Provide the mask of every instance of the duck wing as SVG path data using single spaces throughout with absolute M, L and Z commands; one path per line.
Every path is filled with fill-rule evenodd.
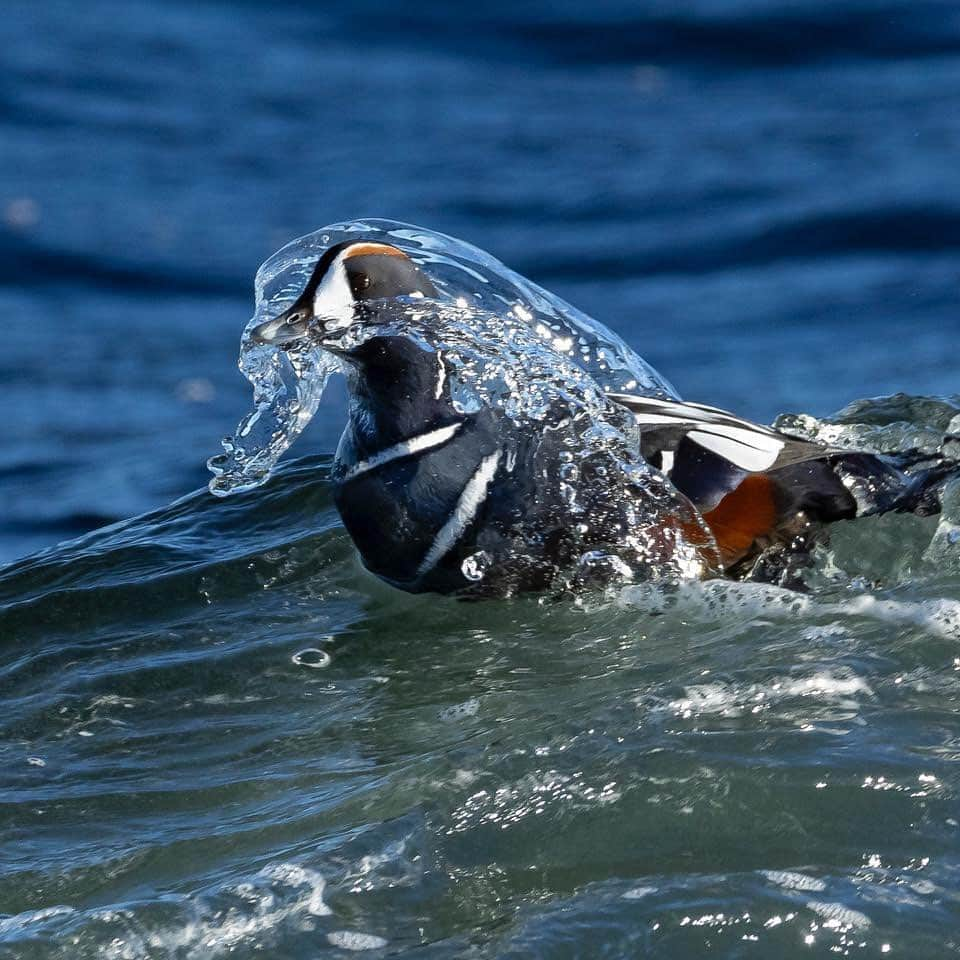
M 857 515 L 857 503 L 833 468 L 837 458 L 849 455 L 829 447 L 799 439 L 706 405 L 623 394 L 609 394 L 609 398 L 632 411 L 641 432 L 641 450 L 646 460 L 670 479 L 701 513 L 715 537 L 726 569 L 770 545 L 792 538 L 811 521 L 828 522 Z

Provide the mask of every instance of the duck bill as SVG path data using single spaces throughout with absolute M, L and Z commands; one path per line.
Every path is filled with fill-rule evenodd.
M 305 316 L 291 316 L 291 311 L 286 311 L 277 317 L 260 323 L 250 331 L 249 338 L 254 344 L 270 344 L 283 348 L 307 339 L 309 332 L 309 322 Z

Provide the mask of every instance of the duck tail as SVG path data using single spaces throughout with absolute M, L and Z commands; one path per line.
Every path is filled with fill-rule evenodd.
M 929 453 L 918 450 L 909 450 L 894 454 L 872 454 L 860 453 L 842 454 L 830 459 L 833 470 L 857 503 L 856 516 L 867 516 L 895 512 L 912 513 L 923 517 L 941 513 L 944 490 L 951 480 L 960 477 L 960 437 L 948 436 L 937 452 Z

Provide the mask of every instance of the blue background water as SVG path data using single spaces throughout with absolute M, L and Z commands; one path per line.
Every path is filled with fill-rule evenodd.
M 487 3 L 480 10 L 442 2 L 336 4 L 189 2 L 22 2 L 5 3 L 0 28 L 4 67 L 0 99 L 0 306 L 5 319 L 0 374 L 8 399 L 0 461 L 0 558 L 9 559 L 108 521 L 156 507 L 204 482 L 203 462 L 248 404 L 247 386 L 234 369 L 239 331 L 252 309 L 252 273 L 278 245 L 327 223 L 363 215 L 414 221 L 470 240 L 612 326 L 689 396 L 766 420 L 787 409 L 824 413 L 858 397 L 892 392 L 939 393 L 956 390 L 954 350 L 960 275 L 960 8 L 953 2 L 703 0 L 699 2 Z M 319 417 L 301 449 L 331 450 L 340 426 L 339 413 Z
M 960 574 L 955 554 L 925 552 L 937 522 L 890 518 L 838 532 L 826 580 L 803 609 L 746 595 L 651 618 L 644 602 L 586 612 L 531 603 L 463 605 L 391 592 L 360 570 L 328 497 L 322 455 L 290 467 L 263 490 L 221 503 L 203 493 L 164 506 L 207 482 L 203 462 L 250 404 L 235 361 L 257 264 L 288 239 L 339 219 L 385 215 L 467 238 L 611 326 L 690 397 L 767 421 L 786 409 L 825 413 L 859 396 L 955 393 L 960 257 L 960 6 L 946 0 L 676 0 L 660 3 L 346 3 L 6 1 L 0 10 L 0 372 L 5 404 L 0 461 L 0 561 L 10 560 L 97 526 L 157 508 L 156 513 L 6 569 L 0 583 L 0 957 L 312 957 L 352 945 L 425 957 L 724 956 L 948 956 L 960 943 L 957 729 Z M 342 396 L 332 393 L 295 452 L 329 453 L 342 424 Z M 899 405 L 888 417 L 945 426 L 960 408 Z M 297 667 L 291 655 L 309 645 L 333 651 L 328 670 Z

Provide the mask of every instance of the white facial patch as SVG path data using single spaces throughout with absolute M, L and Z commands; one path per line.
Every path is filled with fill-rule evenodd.
M 343 261 L 349 249 L 337 256 L 323 277 L 314 296 L 313 309 L 314 316 L 323 323 L 325 330 L 330 331 L 345 329 L 353 322 L 355 302 Z

